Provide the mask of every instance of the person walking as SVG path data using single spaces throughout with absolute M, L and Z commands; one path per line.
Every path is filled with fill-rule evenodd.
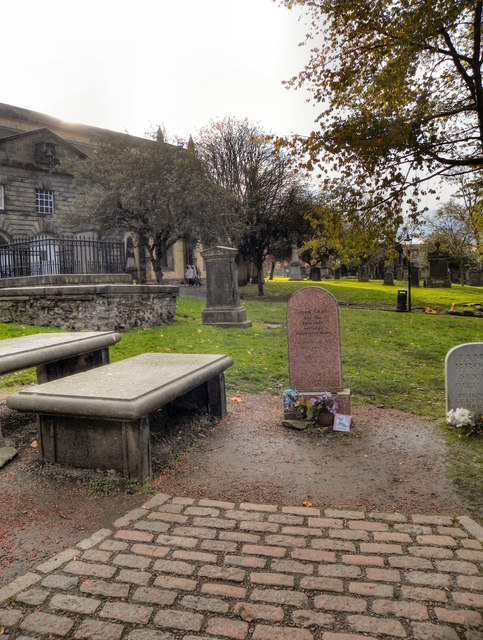
M 185 278 L 187 281 L 189 286 L 193 286 L 194 282 L 194 278 L 195 274 L 192 266 L 188 264 L 186 270 L 185 274 Z

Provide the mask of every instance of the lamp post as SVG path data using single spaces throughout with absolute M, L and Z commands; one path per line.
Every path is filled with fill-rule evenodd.
M 408 231 L 405 238 L 404 237 L 404 242 L 407 243 L 407 250 L 408 272 L 408 312 L 412 312 L 411 289 L 411 244 L 412 238 Z

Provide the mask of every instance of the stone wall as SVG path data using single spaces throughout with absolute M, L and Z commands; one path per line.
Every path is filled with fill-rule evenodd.
M 48 274 L 36 276 L 30 276 L 7 278 L 0 278 L 0 288 L 11 288 L 39 286 L 62 285 L 76 285 L 127 284 L 132 284 L 132 276 L 126 273 L 120 274 Z
M 104 330 L 123 331 L 138 327 L 156 326 L 173 320 L 176 309 L 176 300 L 179 290 L 177 286 L 155 285 L 79 285 L 77 286 L 42 286 L 4 289 L 0 289 L 0 322 L 5 323 L 15 322 L 41 326 L 54 326 L 76 331 L 87 330 Z

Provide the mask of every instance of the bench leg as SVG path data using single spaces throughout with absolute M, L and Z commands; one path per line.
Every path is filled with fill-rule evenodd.
M 209 406 L 209 413 L 218 417 L 222 418 L 227 414 L 226 395 L 225 376 L 223 372 L 206 382 Z
M 38 384 L 54 380 L 110 363 L 110 359 L 109 346 L 101 349 L 88 353 L 36 366 Z
M 128 422 L 46 415 L 38 415 L 40 449 L 42 458 L 48 462 L 76 467 L 98 469 L 114 469 L 127 478 L 142 483 L 152 477 L 150 434 L 149 421 L 147 417 L 132 422 Z

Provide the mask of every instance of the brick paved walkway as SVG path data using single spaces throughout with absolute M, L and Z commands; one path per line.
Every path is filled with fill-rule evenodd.
M 26 640 L 57 637 L 98 640 L 249 640 L 354 640 L 406 638 L 410 640 L 483 640 L 483 528 L 469 518 L 391 514 L 254 504 L 239 504 L 158 495 L 116 521 L 111 529 L 101 530 L 0 589 L 0 638 Z

